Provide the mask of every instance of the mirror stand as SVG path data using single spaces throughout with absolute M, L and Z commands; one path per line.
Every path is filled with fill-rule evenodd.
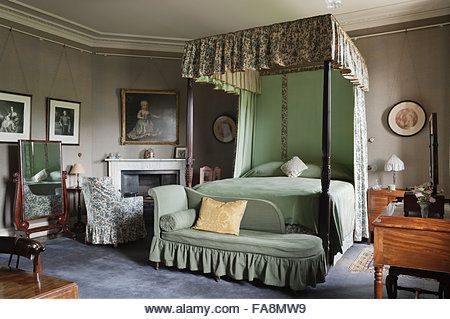
M 62 171 L 62 190 L 63 210 L 61 214 L 53 216 L 46 217 L 48 225 L 30 228 L 30 223 L 25 216 L 23 187 L 21 175 L 18 171 L 13 175 L 13 180 L 16 185 L 15 194 L 14 223 L 16 227 L 16 231 L 22 233 L 25 237 L 29 238 L 30 234 L 43 231 L 59 230 L 51 233 L 54 234 L 62 232 L 73 235 L 69 228 L 68 198 L 66 186 L 67 171 Z
M 16 184 L 14 216 L 14 222 L 17 232 L 28 238 L 33 233 L 48 231 L 48 235 L 54 235 L 61 232 L 73 235 L 69 230 L 68 198 L 66 184 L 67 176 L 67 172 L 62 170 L 62 151 L 61 142 L 30 140 L 20 140 L 19 146 L 20 172 L 14 174 L 14 181 Z

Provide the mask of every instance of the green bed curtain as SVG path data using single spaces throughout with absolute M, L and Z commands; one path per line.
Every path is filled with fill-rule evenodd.
M 239 177 L 247 171 L 252 168 L 252 160 L 253 146 L 254 130 L 256 114 L 256 99 L 257 91 L 260 91 L 260 83 L 259 74 L 255 71 L 249 70 L 240 73 L 239 77 L 221 77 L 216 75 L 212 76 L 203 76 L 196 79 L 196 82 L 213 84 L 215 89 L 239 95 L 239 104 L 237 124 L 236 150 L 234 168 L 234 178 Z M 248 90 L 255 90 L 252 92 Z
M 237 178 L 253 167 L 252 164 L 253 142 L 256 113 L 256 93 L 251 92 L 244 90 L 240 90 L 240 94 L 237 126 L 236 149 L 234 171 L 234 178 Z

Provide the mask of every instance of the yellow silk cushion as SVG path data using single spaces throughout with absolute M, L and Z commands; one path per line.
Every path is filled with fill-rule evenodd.
M 217 201 L 211 198 L 203 197 L 198 219 L 193 229 L 228 234 L 239 235 L 240 224 L 246 208 L 247 202 L 246 200 L 240 200 L 229 202 L 225 202 Z

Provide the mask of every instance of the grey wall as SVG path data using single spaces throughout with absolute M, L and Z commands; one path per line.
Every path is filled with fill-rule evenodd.
M 4 47 L 9 31 L 0 28 L 0 90 L 23 93 L 32 95 L 32 139 L 46 139 L 46 98 L 51 97 L 81 102 L 81 129 L 80 146 L 63 146 L 63 159 L 66 170 L 75 162 L 82 163 L 86 171 L 86 175 L 95 176 L 107 175 L 106 165 L 103 161 L 106 154 L 119 152 L 125 158 L 140 158 L 145 148 L 153 147 L 158 158 L 172 158 L 174 154 L 174 145 L 120 145 L 120 88 L 166 90 L 175 90 L 179 92 L 180 112 L 180 124 L 179 128 L 180 146 L 186 146 L 186 89 L 187 81 L 180 77 L 180 60 L 154 60 L 139 58 L 104 56 L 97 56 L 66 48 L 67 58 L 62 53 L 64 49 L 58 45 L 13 32 L 20 59 L 19 63 L 14 45 L 11 38 Z M 195 85 L 195 174 L 198 181 L 198 168 L 203 165 L 220 166 L 224 169 L 224 176 L 231 176 L 234 154 L 234 143 L 224 144 L 217 142 L 212 134 L 212 124 L 214 119 L 221 114 L 229 114 L 235 118 L 237 103 L 237 97 L 213 90 L 210 85 Z M 13 174 L 18 171 L 18 149 L 17 144 L 0 143 L 0 234 L 12 233 L 14 185 L 12 181 Z M 71 72 L 76 87 L 72 85 Z M 71 176 L 70 184 L 76 183 Z M 27 77 L 25 84 L 22 73 Z
M 212 85 L 206 84 L 194 84 L 194 124 L 194 153 L 195 157 L 194 168 L 194 184 L 198 183 L 199 179 L 199 168 L 202 166 L 208 166 L 213 167 L 217 166 L 222 168 L 222 178 L 233 177 L 235 141 L 228 143 L 221 143 L 213 136 L 213 124 L 215 119 L 222 115 L 227 115 L 236 120 L 239 100 L 237 95 L 228 94 L 220 90 L 214 90 Z
M 174 154 L 174 147 L 170 145 L 120 145 L 120 88 L 167 90 L 175 90 L 179 92 L 180 114 L 180 140 L 179 145 L 186 146 L 186 94 L 187 80 L 180 78 L 180 62 L 176 60 L 151 60 L 139 58 L 108 57 L 96 56 L 93 64 L 92 117 L 95 121 L 92 136 L 92 175 L 99 176 L 108 174 L 104 160 L 106 154 L 119 152 L 124 158 L 135 158 L 142 157 L 143 150 L 151 146 L 154 150 L 157 158 L 172 158 Z M 227 114 L 235 119 L 238 101 L 237 96 L 214 90 L 212 86 L 207 84 L 194 84 L 194 184 L 198 182 L 198 172 L 200 167 L 205 165 L 222 167 L 224 177 L 231 177 L 234 155 L 234 143 L 223 144 L 216 140 L 212 132 L 212 126 L 214 121 L 219 115 Z
M 95 121 L 92 136 L 92 176 L 102 176 L 107 174 L 106 164 L 102 161 L 108 153 L 119 153 L 125 158 L 141 158 L 143 150 L 150 147 L 154 149 L 156 158 L 172 158 L 174 154 L 173 145 L 120 145 L 121 115 L 120 88 L 137 89 L 174 90 L 179 92 L 180 114 L 180 145 L 185 145 L 186 135 L 186 90 L 187 82 L 180 75 L 180 60 L 152 60 L 140 58 L 132 58 L 108 56 L 94 56 L 93 61 L 92 75 L 93 81 L 92 98 L 93 110 L 91 116 Z
M 81 101 L 81 146 L 63 146 L 63 162 L 64 166 L 77 162 L 81 162 L 89 173 L 91 169 L 91 137 L 92 132 L 91 117 L 91 92 L 92 88 L 91 73 L 91 56 L 67 48 L 67 57 L 60 59 L 63 47 L 13 32 L 14 42 L 11 37 L 6 44 L 9 31 L 4 29 L 0 29 L 0 55 L 2 51 L 4 56 L 0 56 L 0 90 L 28 94 L 32 94 L 32 105 L 31 109 L 32 123 L 31 135 L 32 139 L 46 139 L 46 98 L 51 97 L 69 100 Z M 17 144 L 0 143 L 0 234 L 4 228 L 12 226 L 12 211 L 14 191 L 12 180 L 13 173 L 18 171 L 18 149 Z M 69 61 L 73 76 L 75 87 L 73 86 L 67 61 Z M 81 159 L 76 156 L 80 151 L 83 155 Z M 20 59 L 16 58 L 16 47 Z
M 377 172 L 369 174 L 369 186 L 374 185 L 378 177 L 384 186 L 392 182 L 392 174 L 383 171 L 384 164 L 391 154 L 396 154 L 405 162 L 406 170 L 397 174 L 397 185 L 401 187 L 412 186 L 428 181 L 428 171 L 429 159 L 427 126 L 418 134 L 412 137 L 400 137 L 391 132 L 387 125 L 387 113 L 392 106 L 402 100 L 413 100 L 422 105 L 428 115 L 434 112 L 438 112 L 439 157 L 440 185 L 446 192 L 446 197 L 450 196 L 449 156 L 450 116 L 449 98 L 450 50 L 450 26 L 445 26 L 415 31 L 360 39 L 355 42 L 367 62 L 370 79 L 370 91 L 366 96 L 366 102 L 368 125 L 368 137 L 375 137 L 375 142 L 369 145 L 369 164 L 375 164 L 379 167 Z

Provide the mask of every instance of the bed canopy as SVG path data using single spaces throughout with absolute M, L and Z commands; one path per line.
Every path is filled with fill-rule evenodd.
M 330 222 L 330 201 L 329 192 L 331 173 L 331 77 L 332 69 L 339 70 L 343 77 L 349 80 L 353 85 L 354 104 L 353 121 L 354 139 L 353 152 L 356 223 L 354 240 L 360 240 L 368 235 L 366 198 L 367 184 L 367 147 L 364 91 L 368 91 L 368 74 L 364 59 L 350 38 L 332 15 L 319 16 L 265 26 L 193 40 L 186 43 L 182 63 L 182 76 L 188 79 L 187 142 L 187 186 L 192 187 L 193 143 L 193 80 L 211 83 L 218 88 L 239 95 L 238 123 L 234 177 L 238 177 L 246 170 L 251 168 L 251 154 L 255 121 L 255 103 L 256 95 L 261 92 L 260 75 L 282 74 L 323 69 L 322 136 L 322 171 L 321 176 L 322 192 L 320 197 L 319 232 L 324 244 L 324 250 L 328 252 Z M 281 158 L 286 159 L 287 155 L 284 141 Z M 283 124 L 281 138 L 286 139 L 285 133 L 287 129 Z

